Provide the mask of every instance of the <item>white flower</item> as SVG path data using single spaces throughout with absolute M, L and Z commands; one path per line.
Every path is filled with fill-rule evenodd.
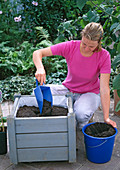
M 32 3 L 33 5 L 38 6 L 38 2 L 33 1 Z
M 19 22 L 23 19 L 21 19 L 21 14 L 19 17 L 15 17 L 14 20 L 15 22 Z
M 4 12 L 0 11 L 0 15 L 1 14 Z

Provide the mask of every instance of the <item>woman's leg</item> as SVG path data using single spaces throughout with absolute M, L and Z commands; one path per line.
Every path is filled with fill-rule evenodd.
M 52 95 L 64 95 L 68 92 L 70 91 L 63 85 L 51 84 L 46 84 L 46 86 L 49 86 L 51 90 Z
M 59 106 L 66 107 L 67 109 L 68 104 L 68 100 L 66 96 L 65 95 L 70 91 L 63 85 L 49 84 L 45 85 L 48 86 L 49 86 L 51 90 L 51 92 L 53 96 L 53 104 L 57 106 Z
M 74 93 L 76 94 L 73 94 L 74 106 L 74 112 L 76 117 L 77 123 L 78 128 L 82 129 L 83 126 L 87 124 L 93 115 L 95 111 L 96 111 L 100 104 L 100 95 L 98 94 L 92 93 L 78 94 Z

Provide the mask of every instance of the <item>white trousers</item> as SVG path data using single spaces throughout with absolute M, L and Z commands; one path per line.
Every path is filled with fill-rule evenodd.
M 73 93 L 73 109 L 75 114 L 76 120 L 76 124 L 80 129 L 89 122 L 89 121 L 93 115 L 95 111 L 96 111 L 100 104 L 100 96 L 99 94 L 91 93 L 88 92 L 83 94 Z M 64 86 L 62 85 L 47 84 L 47 86 L 49 86 L 51 90 L 52 95 L 57 95 L 53 97 L 53 104 L 58 105 L 60 105 L 66 107 L 67 105 L 67 97 L 64 96 L 70 91 Z M 56 96 L 58 95 L 64 95 L 62 96 Z

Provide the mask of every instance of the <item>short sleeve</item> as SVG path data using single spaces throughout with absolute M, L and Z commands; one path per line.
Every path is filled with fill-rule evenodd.
M 100 58 L 101 58 L 100 63 L 100 73 L 111 73 L 111 60 L 110 55 L 108 51 L 104 50 L 105 51 L 102 51 Z
M 72 47 L 72 41 L 69 41 L 65 42 L 59 43 L 50 47 L 53 54 L 54 55 L 59 55 L 65 57 L 67 60 L 69 58 L 71 49 Z

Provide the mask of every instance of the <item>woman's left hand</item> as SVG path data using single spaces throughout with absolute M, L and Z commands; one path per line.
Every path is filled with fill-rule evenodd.
M 108 118 L 105 120 L 106 123 L 111 125 L 116 128 L 117 128 L 117 126 L 116 122 L 115 122 L 112 120 Z

